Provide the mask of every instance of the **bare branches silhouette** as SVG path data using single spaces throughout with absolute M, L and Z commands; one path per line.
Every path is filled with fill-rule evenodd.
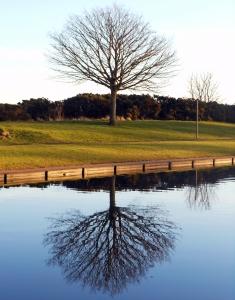
M 213 74 L 211 73 L 205 73 L 201 74 L 192 74 L 189 83 L 188 91 L 191 98 L 197 100 L 205 102 L 210 102 L 214 101 L 219 102 L 220 98 L 218 91 L 218 84 L 214 81 Z
M 209 182 L 208 181 L 207 177 L 201 171 L 201 173 L 196 170 L 195 171 L 195 183 L 194 187 L 193 185 L 187 187 L 187 201 L 189 205 L 190 208 L 199 208 L 207 210 L 211 208 L 211 201 L 216 198 L 216 190 L 215 192 L 216 185 Z
M 115 202 L 115 179 L 113 177 L 110 192 L 110 204 L 109 209 L 95 213 L 89 216 L 83 216 L 79 211 L 75 211 L 61 217 L 53 220 L 51 231 L 45 236 L 45 244 L 50 246 L 51 257 L 49 263 L 53 265 L 57 265 L 61 266 L 67 280 L 74 282 L 79 281 L 84 285 L 89 286 L 93 289 L 112 294 L 120 293 L 130 283 L 138 281 L 141 277 L 145 275 L 147 270 L 155 264 L 160 263 L 169 258 L 169 256 L 174 247 L 176 231 L 176 226 L 171 222 L 167 220 L 164 212 L 157 207 L 139 207 L 135 206 L 123 207 L 117 206 Z
M 115 125 L 116 121 L 116 99 L 118 91 L 126 90 L 157 91 L 162 84 L 162 80 L 165 80 L 173 76 L 175 72 L 176 57 L 175 53 L 171 48 L 169 41 L 152 30 L 149 24 L 145 22 L 141 17 L 130 12 L 121 6 L 113 5 L 114 6 L 104 8 L 94 9 L 89 12 L 85 12 L 83 16 L 76 16 L 70 17 L 64 29 L 61 33 L 57 33 L 51 34 L 51 44 L 50 61 L 54 70 L 63 77 L 68 78 L 75 82 L 90 81 L 106 87 L 110 90 L 110 125 Z

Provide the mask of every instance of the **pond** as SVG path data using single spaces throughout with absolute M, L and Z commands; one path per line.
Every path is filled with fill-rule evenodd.
M 27 186 L 0 188 L 0 292 L 2 300 L 23 300 L 102 299 L 149 299 L 180 299 L 235 300 L 235 195 L 235 168 L 224 168 L 178 172 L 143 174 L 45 184 Z

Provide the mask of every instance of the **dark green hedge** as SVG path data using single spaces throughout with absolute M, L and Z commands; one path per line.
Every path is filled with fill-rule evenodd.
M 78 94 L 80 95 L 60 101 L 51 101 L 45 98 L 32 99 L 28 100 L 23 100 L 17 104 L 0 104 L 0 121 L 9 120 L 61 120 L 68 119 L 91 118 L 106 118 L 109 114 L 109 95 L 89 94 Z M 191 99 L 186 99 L 160 96 L 140 95 L 118 95 L 117 100 L 117 116 L 122 119 L 129 119 L 133 120 L 142 119 L 179 120 L 195 120 L 196 110 L 196 102 Z M 231 122 L 235 122 L 235 105 L 222 104 L 215 102 L 199 102 L 199 120 L 205 120 Z

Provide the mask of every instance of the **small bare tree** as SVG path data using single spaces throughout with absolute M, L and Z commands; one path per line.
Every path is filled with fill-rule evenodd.
M 104 86 L 110 89 L 111 96 L 110 125 L 115 125 L 116 121 L 116 100 L 117 92 L 123 90 L 155 90 L 159 87 L 160 83 L 155 81 L 165 79 L 172 75 L 172 68 L 176 62 L 174 50 L 172 51 L 166 38 L 158 35 L 150 28 L 149 24 L 144 22 L 142 18 L 130 13 L 127 9 L 114 5 L 103 9 L 95 9 L 90 12 L 85 12 L 83 16 L 74 16 L 69 19 L 64 29 L 61 33 L 55 33 L 51 35 L 52 44 L 52 48 L 49 56 L 52 63 L 52 68 L 64 77 L 69 78 L 76 82 L 87 80 Z
M 190 185 L 186 188 L 187 196 L 187 201 L 189 205 L 190 208 L 194 208 L 194 209 L 198 208 L 207 210 L 211 209 L 211 202 L 217 198 L 216 193 L 216 184 L 208 182 L 208 173 L 198 172 L 198 170 L 195 170 L 195 181 L 194 185 Z
M 219 101 L 220 99 L 218 92 L 218 84 L 214 81 L 213 76 L 211 73 L 205 73 L 201 74 L 192 74 L 189 83 L 188 91 L 191 98 L 195 100 L 196 100 L 196 139 L 198 139 L 199 133 L 199 101 L 202 102 L 206 102 Z
M 189 82 L 189 93 L 192 99 L 193 99 L 205 102 L 218 101 L 220 98 L 218 92 L 218 84 L 214 81 L 213 74 L 211 73 L 204 73 L 202 74 L 192 74 L 190 79 Z

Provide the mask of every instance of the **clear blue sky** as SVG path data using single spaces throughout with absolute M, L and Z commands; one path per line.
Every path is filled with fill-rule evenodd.
M 220 88 L 220 93 L 225 102 L 235 103 L 234 75 L 235 65 L 235 17 L 235 1 L 229 0 L 203 0 L 180 0 L 176 1 L 170 0 L 159 1 L 150 0 L 140 1 L 123 0 L 114 2 L 123 5 L 132 11 L 142 14 L 145 20 L 149 22 L 154 30 L 170 38 L 173 46 L 177 52 L 180 64 L 180 69 L 178 74 L 162 92 L 167 95 L 178 96 L 187 96 L 187 80 L 192 72 L 212 72 Z M 60 99 L 85 91 L 100 92 L 106 91 L 94 85 L 85 84 L 76 86 L 66 83 L 58 82 L 52 78 L 52 73 L 44 55 L 47 50 L 49 43 L 48 33 L 55 30 L 60 31 L 70 14 L 81 14 L 84 10 L 111 4 L 115 1 L 102 0 L 62 0 L 58 1 L 52 0 L 31 1 L 27 0 L 18 1 L 14 0 L 0 1 L 0 102 L 15 102 L 32 97 L 47 97 L 53 100 Z

